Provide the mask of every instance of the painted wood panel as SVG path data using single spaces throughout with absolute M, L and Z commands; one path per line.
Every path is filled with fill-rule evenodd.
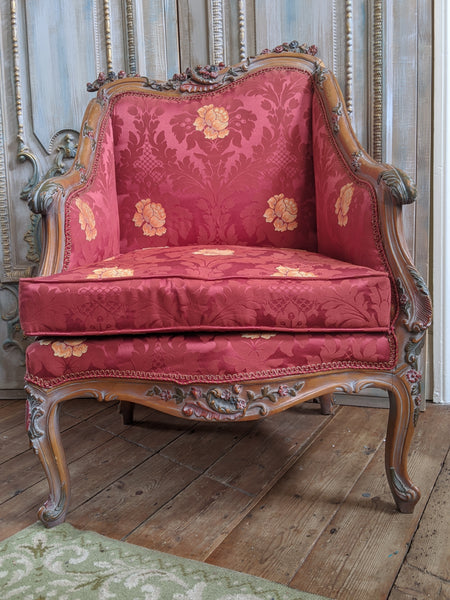
M 82 0 L 75 2 L 56 0 L 0 0 L 1 27 L 0 32 L 0 255 L 2 259 L 0 301 L 0 389 L 18 389 L 22 386 L 24 341 L 17 323 L 17 282 L 20 276 L 31 274 L 39 254 L 36 221 L 32 219 L 24 200 L 27 186 L 61 164 L 66 169 L 71 160 L 61 158 L 68 143 L 66 136 L 73 133 L 72 144 L 76 144 L 76 135 L 89 95 L 85 90 L 85 82 L 94 80 L 98 72 L 123 69 L 129 73 L 141 73 L 156 79 L 166 79 L 190 65 L 205 64 L 221 60 L 231 65 L 246 56 L 293 39 L 318 45 L 320 57 L 336 74 L 344 92 L 357 134 L 364 146 L 378 158 L 396 164 L 418 181 L 418 203 L 406 209 L 406 237 L 419 269 L 427 276 L 429 264 L 429 248 L 431 113 L 432 0 L 400 0 L 394 3 L 380 0 L 256 0 Z

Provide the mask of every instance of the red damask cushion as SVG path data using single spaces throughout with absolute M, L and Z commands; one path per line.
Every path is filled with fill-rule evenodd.
M 121 336 L 81 338 L 49 338 L 34 342 L 27 349 L 27 367 L 26 380 L 46 388 L 68 381 L 101 377 L 169 381 L 185 384 L 198 382 L 215 383 L 263 379 L 341 369 L 389 369 L 395 364 L 396 346 L 394 336 L 378 333 L 332 334 L 311 334 L 265 333 L 252 332 L 240 334 L 168 334 L 148 336 Z
M 301 332 L 387 332 L 390 326 L 391 290 L 388 274 L 302 250 L 236 246 L 188 246 L 184 247 L 147 248 L 114 257 L 102 262 L 47 277 L 23 279 L 20 284 L 20 310 L 22 327 L 27 335 L 73 335 L 128 334 L 163 332 L 253 330 Z
M 121 230 L 121 253 L 148 246 L 203 244 L 262 245 L 280 247 L 294 247 L 315 251 L 317 246 L 313 158 L 312 149 L 312 84 L 310 74 L 297 69 L 284 68 L 267 70 L 247 76 L 221 90 L 170 98 L 149 94 L 132 93 L 122 95 L 113 101 L 112 119 L 113 123 L 116 177 Z

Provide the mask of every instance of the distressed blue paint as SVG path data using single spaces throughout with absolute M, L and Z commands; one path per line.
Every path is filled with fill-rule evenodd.
M 41 0 L 26 3 L 26 13 L 30 82 L 31 89 L 33 130 L 43 147 L 48 150 L 49 142 L 53 134 L 62 129 L 79 129 L 88 97 L 85 87 L 86 82 L 96 78 L 95 42 L 94 29 L 94 0 L 86 0 L 62 3 L 58 0 Z

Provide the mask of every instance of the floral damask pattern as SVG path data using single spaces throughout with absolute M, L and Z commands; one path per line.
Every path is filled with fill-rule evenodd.
M 227 248 L 223 249 L 215 248 L 205 248 L 203 249 L 197 250 L 193 252 L 194 255 L 213 256 L 231 256 L 234 254 L 234 250 Z
M 227 129 L 229 122 L 229 115 L 226 109 L 222 107 L 216 107 L 212 104 L 201 107 L 197 110 L 199 116 L 194 120 L 194 125 L 197 131 L 202 131 L 206 139 L 210 140 L 223 139 L 229 134 L 229 130 Z
M 85 232 L 87 242 L 94 240 L 97 236 L 97 232 L 95 219 L 93 211 L 87 203 L 79 198 L 77 198 L 75 203 L 79 211 L 79 224 L 81 225 L 81 229 Z
M 346 226 L 348 222 L 348 214 L 352 200 L 354 187 L 353 183 L 347 183 L 341 188 L 340 193 L 335 205 L 335 212 L 338 216 L 338 224 L 342 227 Z
M 234 245 L 292 247 L 315 251 L 317 243 L 313 159 L 311 137 L 313 87 L 309 73 L 293 69 L 279 69 L 251 74 L 224 88 L 199 95 L 184 95 L 174 98 L 135 93 L 114 98 L 111 117 L 114 133 L 115 167 L 120 223 L 122 253 L 144 247 L 160 245 L 160 236 L 144 234 L 143 206 L 135 207 L 144 197 L 163 207 L 168 225 L 160 223 L 157 227 L 167 227 L 164 237 L 165 244 L 172 246 Z
M 297 268 L 290 267 L 286 266 L 280 266 L 282 265 L 276 267 L 276 272 L 272 274 L 272 277 L 295 277 L 302 278 L 317 277 L 316 273 L 303 271 Z
M 89 339 L 89 350 L 75 360 L 55 356 L 51 347 L 34 342 L 27 349 L 27 380 L 47 388 L 69 380 L 80 380 L 98 376 L 160 381 L 173 381 L 180 384 L 235 382 L 341 369 L 358 368 L 389 369 L 396 359 L 396 348 L 395 339 L 387 333 L 309 334 L 280 333 L 268 339 L 262 335 L 256 339 L 253 334 L 245 337 L 238 333 L 206 333 L 164 334 L 145 336 L 113 336 L 93 337 Z
M 166 220 L 166 214 L 164 209 L 160 203 L 153 202 L 149 199 L 139 201 L 136 205 L 136 211 L 133 218 L 133 221 L 137 227 L 142 227 L 144 235 L 152 237 L 153 236 L 163 236 L 167 231 L 165 226 Z
M 264 214 L 266 221 L 273 224 L 276 231 L 283 232 L 288 230 L 291 231 L 297 228 L 298 224 L 296 220 L 298 210 L 295 200 L 291 198 L 286 198 L 283 193 L 271 197 L 268 201 L 269 207 Z
M 105 279 L 125 277 L 132 277 L 134 274 L 134 270 L 130 268 L 123 269 L 116 267 L 101 267 L 103 268 L 94 269 L 92 273 L 88 274 L 86 278 L 89 279 Z
M 87 352 L 88 348 L 85 339 L 67 339 L 63 340 L 41 340 L 39 345 L 51 345 L 55 357 L 63 358 L 65 359 L 73 357 L 80 357 Z
M 145 248 L 116 257 L 113 264 L 108 261 L 47 277 L 23 279 L 20 284 L 21 324 L 27 335 L 84 335 L 127 333 L 131 334 L 167 331 L 297 331 L 387 331 L 390 324 L 390 307 L 391 289 L 388 276 L 383 273 L 334 260 L 325 256 L 300 250 L 241 246 L 223 247 L 224 253 L 209 252 L 197 254 L 197 247 Z M 124 272 L 131 269 L 134 276 L 90 279 L 92 273 L 111 273 L 111 268 Z

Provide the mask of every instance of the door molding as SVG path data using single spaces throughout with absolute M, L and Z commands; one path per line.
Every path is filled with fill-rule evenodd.
M 447 308 L 450 302 L 450 108 L 449 104 L 450 92 L 450 63 L 446 59 L 450 54 L 450 7 L 446 0 L 434 0 L 434 15 L 435 36 L 434 45 L 435 52 L 434 69 L 434 142 L 433 185 L 433 290 L 434 312 L 433 339 L 433 374 L 434 380 L 433 401 L 440 403 L 450 403 L 450 389 L 449 385 L 450 369 L 450 316 Z

